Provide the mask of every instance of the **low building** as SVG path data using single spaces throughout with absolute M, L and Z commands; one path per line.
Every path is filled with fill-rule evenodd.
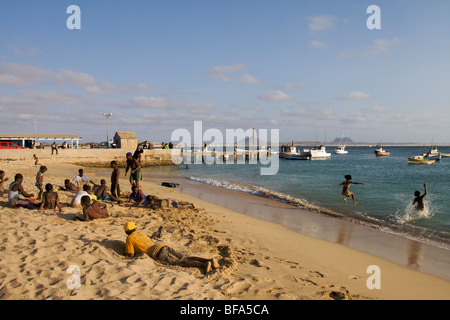
M 33 148 L 37 141 L 43 141 L 50 142 L 63 141 L 59 144 L 63 144 L 65 142 L 70 145 L 70 147 L 74 148 L 78 148 L 79 142 L 82 138 L 80 136 L 72 134 L 27 134 L 5 133 L 0 133 L 0 140 L 6 140 L 11 141 L 23 147 Z
M 117 148 L 128 149 L 136 149 L 137 147 L 137 139 L 134 132 L 116 132 L 114 136 L 114 144 L 115 144 Z

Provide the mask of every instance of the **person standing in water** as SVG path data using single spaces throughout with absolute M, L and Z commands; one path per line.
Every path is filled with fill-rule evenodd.
M 413 201 L 413 204 L 417 210 L 423 211 L 425 207 L 424 204 L 424 200 L 423 200 L 425 196 L 428 192 L 426 183 L 424 183 L 424 194 L 420 195 L 420 191 L 416 191 L 414 192 L 415 198 Z

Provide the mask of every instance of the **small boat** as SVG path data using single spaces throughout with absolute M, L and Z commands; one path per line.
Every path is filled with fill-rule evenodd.
M 345 150 L 345 146 L 338 146 L 334 151 L 335 154 L 348 154 L 348 152 L 349 151 Z
M 289 160 L 310 160 L 311 158 L 312 157 L 308 154 L 302 153 L 298 153 L 296 154 L 293 153 L 285 155 L 284 159 Z
M 289 146 L 282 146 L 282 149 L 280 153 L 280 158 L 284 158 L 286 159 L 291 155 L 295 155 L 300 154 L 297 151 L 296 147 L 293 145 Z
M 423 156 L 414 156 L 412 157 L 408 157 L 408 163 L 415 164 L 432 164 L 436 162 L 436 159 L 427 159 Z
M 440 153 L 443 159 L 444 158 L 449 158 L 450 156 L 450 154 L 448 153 Z
M 320 146 L 312 147 L 311 150 L 304 150 L 304 153 L 307 154 L 309 153 L 311 160 L 318 159 L 325 159 L 331 157 L 331 153 L 326 152 L 326 149 L 324 145 L 318 145 Z
M 334 150 L 334 153 L 337 154 L 348 154 L 348 151 L 346 150 L 345 149 L 346 144 L 344 143 L 342 146 L 342 141 L 343 137 L 342 137 L 340 142 L 339 143 L 338 147 Z
M 389 156 L 390 154 L 390 152 L 386 151 L 381 145 L 377 145 L 377 147 L 374 152 L 377 157 L 384 156 Z

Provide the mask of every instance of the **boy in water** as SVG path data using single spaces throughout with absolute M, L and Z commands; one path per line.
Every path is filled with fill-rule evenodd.
M 351 181 L 352 177 L 351 175 L 345 175 L 345 177 L 346 181 L 343 182 L 339 185 L 343 185 L 342 195 L 345 197 L 343 201 L 347 203 L 347 199 L 351 196 L 355 205 L 358 203 L 355 199 L 355 197 L 354 193 L 349 191 L 350 185 L 353 184 L 360 184 L 364 185 L 364 183 L 355 182 Z
M 41 211 L 44 209 L 54 209 L 55 211 L 59 210 L 59 212 L 62 212 L 62 208 L 60 204 L 59 203 L 58 193 L 53 191 L 53 185 L 49 183 L 45 185 L 45 190 L 46 190 L 43 194 L 42 198 L 42 202 L 40 206 L 39 211 Z
M 44 192 L 43 179 L 44 181 L 43 174 L 47 171 L 47 167 L 43 166 L 41 166 L 36 176 L 36 180 L 35 185 L 39 190 L 39 194 L 38 195 L 37 200 L 41 200 L 42 196 L 42 195 Z
M 413 201 L 413 205 L 417 205 L 415 207 L 416 209 L 421 211 L 424 210 L 424 204 L 423 199 L 428 192 L 427 189 L 427 185 L 428 184 L 424 183 L 424 194 L 422 195 L 420 195 L 420 191 L 416 191 L 414 192 L 415 198 Z

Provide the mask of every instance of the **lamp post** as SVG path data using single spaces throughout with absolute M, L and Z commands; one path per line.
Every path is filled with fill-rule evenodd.
M 107 122 L 107 148 L 109 148 L 109 118 L 112 114 L 113 113 L 105 114 L 107 113 L 103 113 L 104 116 L 106 116 Z

